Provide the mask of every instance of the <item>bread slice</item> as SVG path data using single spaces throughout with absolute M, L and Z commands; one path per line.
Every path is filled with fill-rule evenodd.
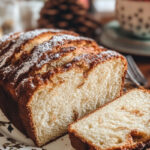
M 30 138 L 32 138 L 37 145 L 40 146 L 66 133 L 68 125 L 77 119 L 117 97 L 121 94 L 124 82 L 125 75 L 127 68 L 127 63 L 124 57 L 116 52 L 104 49 L 100 47 L 91 39 L 79 36 L 75 33 L 61 30 L 43 29 L 41 30 L 36 30 L 18 34 L 4 39 L 2 41 L 0 55 L 0 85 L 1 93 L 0 105 L 4 112 L 19 129 L 23 128 Z
M 133 89 L 124 95 L 109 103 L 90 114 L 77 121 L 69 126 L 69 132 L 72 145 L 74 147 L 78 150 L 120 150 L 143 149 L 150 146 L 150 91 L 142 89 Z

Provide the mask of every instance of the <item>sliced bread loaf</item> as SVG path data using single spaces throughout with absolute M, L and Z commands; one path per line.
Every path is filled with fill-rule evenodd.
M 69 126 L 69 132 L 72 145 L 78 150 L 115 150 L 121 150 L 142 149 L 150 146 L 150 92 L 142 89 L 135 89 L 130 91 L 121 97 L 110 103 L 105 105 L 105 106 L 100 108 L 94 112 L 88 115 L 74 123 Z
M 0 98 L 0 106 L 8 117 L 20 130 L 21 126 L 31 139 L 33 139 L 38 146 L 40 146 L 62 135 L 67 132 L 68 125 L 80 117 L 92 111 L 115 98 L 120 96 L 123 87 L 125 74 L 127 69 L 127 64 L 125 58 L 116 52 L 101 48 L 91 39 L 79 36 L 75 33 L 61 30 L 45 29 L 37 30 L 22 33 L 18 33 L 3 37 L 0 41 L 0 87 L 1 91 Z

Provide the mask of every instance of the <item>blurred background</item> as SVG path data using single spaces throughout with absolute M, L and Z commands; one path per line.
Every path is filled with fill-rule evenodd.
M 3 35 L 18 31 L 26 31 L 39 28 L 59 28 L 63 29 L 72 30 L 84 36 L 88 37 L 93 38 L 100 44 L 108 48 L 113 49 L 122 53 L 126 56 L 128 55 L 132 55 L 136 61 L 141 70 L 144 74 L 149 82 L 150 84 L 150 12 L 149 14 L 150 6 L 150 0 L 0 0 L 0 37 Z
M 40 12 L 46 1 L 46 0 L 1 0 L 0 3 L 0 24 L 1 34 L 7 34 L 7 33 L 19 31 L 24 30 L 28 30 L 33 29 L 38 27 L 38 20 L 40 17 Z M 115 0 L 92 0 L 94 1 L 86 0 L 78 0 L 78 2 L 90 12 L 95 13 L 94 15 L 100 22 L 100 19 L 106 17 L 105 19 L 109 18 L 113 16 L 114 16 L 115 4 Z M 59 6 L 58 4 L 58 8 L 59 10 Z M 59 1 L 61 0 L 57 0 Z

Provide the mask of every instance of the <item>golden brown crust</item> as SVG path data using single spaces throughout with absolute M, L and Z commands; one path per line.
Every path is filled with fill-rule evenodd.
M 80 140 L 80 138 L 79 138 L 72 133 L 69 132 L 69 136 L 71 143 L 72 146 L 77 150 L 89 150 L 90 148 L 88 144 Z
M 38 145 L 39 145 L 38 142 L 35 130 L 33 129 L 35 129 L 34 126 L 32 119 L 32 115 L 29 107 L 27 105 L 26 107 L 22 105 L 19 105 L 19 110 L 18 108 L 20 118 L 21 118 L 23 124 L 23 128 L 27 129 L 26 130 L 27 135 Z
M 71 129 L 71 125 L 83 119 L 88 117 L 92 114 L 98 111 L 102 108 L 115 101 L 117 98 L 112 101 L 111 101 L 99 108 L 98 108 L 92 112 L 85 116 L 77 120 L 71 124 L 69 125 L 68 129 L 69 137 L 71 141 L 72 146 L 77 150 L 101 150 L 101 149 L 89 141 L 88 141 L 78 134 L 75 130 Z M 145 149 L 150 148 L 150 139 L 148 139 L 142 142 L 138 142 L 137 144 L 133 145 L 127 144 L 129 145 L 125 145 L 121 147 L 112 147 L 109 149 L 106 150 L 147 150 Z M 139 88 L 137 89 L 144 91 L 142 92 L 146 92 L 150 94 L 150 90 L 148 90 L 143 88 Z M 129 93 L 131 91 L 136 89 L 132 89 L 125 93 L 125 94 Z
M 1 86 L 0 88 L 0 108 L 1 108 L 3 112 L 14 125 L 21 131 L 25 134 L 26 134 L 25 128 L 23 126 L 22 121 L 18 114 L 19 114 L 18 106 L 17 102 L 15 102 L 9 94 L 5 91 L 4 90 Z
M 2 37 L 0 40 L 0 46 L 1 52 L 2 50 L 5 46 L 5 45 L 11 43 L 9 42 L 19 37 L 22 32 L 17 32 L 15 33 L 11 33 Z
M 70 133 L 69 131 L 69 137 L 71 141 L 71 145 L 77 150 L 101 150 L 100 148 L 96 147 L 94 147 L 88 143 L 83 140 L 82 140 L 77 136 L 73 133 Z M 113 147 L 109 149 L 106 150 L 145 150 L 149 148 L 150 148 L 150 140 L 147 140 L 147 141 L 140 143 L 139 143 L 136 145 L 132 147 L 131 147 L 127 145 L 123 147 Z

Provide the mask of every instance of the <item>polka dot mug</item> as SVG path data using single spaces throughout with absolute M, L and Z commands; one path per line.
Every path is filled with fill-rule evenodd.
M 122 29 L 131 34 L 137 37 L 142 38 L 150 38 L 150 1 L 136 0 L 117 0 L 116 5 L 116 16 L 120 24 Z

